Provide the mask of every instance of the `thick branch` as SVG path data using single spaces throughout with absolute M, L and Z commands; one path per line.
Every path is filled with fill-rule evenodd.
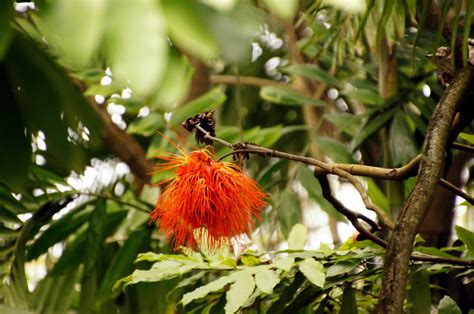
M 381 294 L 380 292 L 378 313 L 402 313 L 408 273 L 408 268 L 413 242 L 418 229 L 430 206 L 434 196 L 434 192 L 442 174 L 446 145 L 448 141 L 449 132 L 458 108 L 470 90 L 474 81 L 474 72 L 472 68 L 468 67 L 463 69 L 457 74 L 439 102 L 432 115 L 427 133 L 425 148 L 420 165 L 420 170 L 413 190 L 405 204 L 397 225 L 390 239 L 385 260 L 385 266 Z

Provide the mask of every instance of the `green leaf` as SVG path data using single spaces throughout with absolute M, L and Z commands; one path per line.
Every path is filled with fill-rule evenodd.
M 157 88 L 164 72 L 167 61 L 169 45 L 166 39 L 164 18 L 157 1 L 151 0 L 144 0 L 139 2 L 124 2 L 119 5 L 109 5 L 107 15 L 108 22 L 105 37 L 105 49 L 114 77 L 123 82 L 130 81 L 130 85 L 134 93 L 141 94 L 148 94 Z
M 235 274 L 237 279 L 232 285 L 228 291 L 226 295 L 226 300 L 227 302 L 225 308 L 225 313 L 234 313 L 238 311 L 252 294 L 254 290 L 255 286 L 255 282 L 253 276 L 247 271 L 242 271 Z
M 301 211 L 299 201 L 295 194 L 288 189 L 286 189 L 281 195 L 277 208 L 278 216 L 281 228 L 281 230 L 285 237 L 288 237 L 291 229 L 295 224 L 301 222 Z
M 95 1 L 81 0 L 70 1 L 66 0 L 58 0 L 52 4 L 45 3 L 38 12 L 44 25 L 41 29 L 48 41 L 48 44 L 57 49 L 59 53 L 71 66 L 80 68 L 89 65 L 99 45 L 102 36 L 107 4 L 107 0 L 99 0 Z
M 458 225 L 456 227 L 455 225 L 455 230 L 458 237 L 466 246 L 467 250 L 466 259 L 474 259 L 474 232 L 473 232 Z
M 21 190 L 27 179 L 28 172 L 31 165 L 31 151 L 30 136 L 29 132 L 25 132 L 25 125 L 21 113 L 8 84 L 8 79 L 4 67 L 0 65 L 0 110 L 3 114 L 0 114 L 0 124 L 5 131 L 0 132 L 0 145 L 3 149 L 3 153 L 0 156 L 0 181 L 5 183 L 15 190 Z M 9 0 L 4 3 L 6 3 L 13 7 Z
M 85 267 L 84 271 L 88 274 L 95 265 L 95 264 L 99 259 L 103 249 L 103 244 L 101 240 L 104 238 L 104 225 L 106 221 L 106 200 L 99 200 L 96 205 L 91 215 L 89 222 L 89 227 L 87 231 L 87 235 L 86 239 L 87 243 L 87 249 L 85 253 Z
M 97 298 L 97 302 L 101 303 L 111 298 L 114 294 L 112 289 L 116 280 L 117 280 L 127 272 L 132 266 L 137 253 L 143 245 L 144 242 L 149 234 L 148 230 L 142 228 L 131 233 L 123 245 L 114 256 L 101 282 Z
M 317 261 L 312 258 L 308 258 L 299 263 L 299 269 L 311 283 L 318 287 L 323 288 L 324 286 L 325 280 L 325 276 L 324 267 L 321 263 Z
M 342 300 L 341 308 L 340 309 L 339 314 L 356 314 L 358 313 L 358 309 L 354 290 L 351 285 L 347 285 L 344 289 Z
M 236 280 L 235 276 L 229 276 L 223 276 L 218 279 L 198 288 L 191 292 L 184 294 L 182 301 L 183 305 L 185 306 L 194 300 L 199 299 L 204 297 L 210 293 L 223 289 L 227 285 L 235 281 Z
M 306 243 L 308 231 L 307 232 L 307 227 L 300 223 L 294 225 L 290 232 L 288 239 L 288 249 L 303 250 Z
M 275 104 L 290 105 L 294 106 L 309 105 L 320 107 L 324 107 L 328 105 L 323 101 L 295 91 L 291 90 L 287 88 L 276 86 L 266 86 L 260 89 L 260 97 L 264 100 L 268 101 Z
M 27 208 L 23 205 L 23 203 L 19 201 L 14 197 L 13 196 L 11 192 L 1 185 L 0 186 L 0 204 L 1 204 L 8 209 L 8 210 L 16 215 L 29 212 Z
M 37 312 L 29 311 L 27 310 L 14 307 L 11 306 L 6 304 L 0 304 L 0 313 L 7 314 L 33 314 Z
M 329 121 L 339 129 L 348 135 L 353 136 L 358 133 L 361 127 L 363 122 L 362 118 L 356 115 L 344 112 L 338 113 L 328 113 L 323 116 Z
M 398 111 L 395 115 L 390 129 L 389 142 L 389 146 L 390 152 L 392 159 L 392 166 L 398 166 L 403 165 L 407 163 L 418 154 L 418 149 L 414 138 L 414 134 L 410 133 L 410 128 L 402 111 Z
M 3 57 L 8 49 L 9 44 L 12 36 L 11 31 L 10 25 L 10 21 L 13 15 L 13 1 L 11 0 L 0 1 L 0 58 L 0 62 L 3 58 Z
M 384 99 L 378 94 L 378 92 L 370 90 L 371 89 L 355 89 L 351 91 L 346 93 L 347 97 L 356 99 L 357 100 L 362 103 L 369 105 L 380 105 L 384 103 Z
M 300 182 L 307 191 L 311 199 L 313 199 L 321 208 L 323 210 L 338 221 L 346 221 L 344 216 L 334 209 L 334 207 L 324 198 L 322 194 L 322 190 L 318 180 L 314 176 L 310 169 L 306 166 L 300 166 L 297 171 L 297 177 Z
M 1 205 L 0 206 L 0 221 L 4 222 L 8 222 L 12 223 L 21 224 L 22 222 L 13 212 L 9 210 L 5 207 Z
M 131 134 L 137 134 L 148 137 L 156 133 L 156 131 L 164 126 L 165 121 L 162 115 L 158 113 L 151 113 L 147 116 L 142 118 L 138 118 L 134 120 L 127 128 L 127 132 Z
M 431 295 L 429 277 L 427 271 L 423 269 L 420 269 L 411 273 L 410 279 L 410 283 L 411 287 L 408 293 L 408 298 L 412 304 L 411 311 L 412 313 L 429 314 L 431 309 Z
M 328 73 L 328 71 L 323 70 L 313 64 L 298 64 L 292 65 L 287 67 L 283 69 L 283 71 L 291 74 L 298 75 L 302 76 L 309 79 L 327 84 L 327 85 L 336 87 L 341 86 L 341 82 L 333 76 Z
M 354 151 L 361 144 L 370 136 L 377 131 L 387 123 L 396 113 L 396 109 L 392 109 L 370 119 L 358 134 L 354 138 L 351 144 L 351 147 Z
M 354 269 L 354 268 L 360 264 L 360 259 L 350 259 L 352 260 L 342 261 L 337 263 L 329 267 L 327 270 L 326 276 L 328 277 L 332 277 L 348 273 Z
M 192 117 L 199 113 L 212 110 L 223 104 L 227 98 L 223 91 L 220 87 L 216 87 L 195 99 L 189 102 L 179 109 L 179 111 L 174 112 L 171 118 L 171 123 L 176 124 L 184 122 L 188 118 Z
M 321 149 L 321 151 L 335 162 L 338 163 L 355 163 L 354 159 L 353 159 L 349 149 L 346 145 L 335 139 L 329 137 L 319 136 L 315 138 L 317 146 Z
M 273 266 L 286 272 L 290 272 L 290 271 L 294 264 L 295 260 L 295 258 L 293 257 L 284 257 L 286 258 L 278 259 L 272 263 Z
M 373 179 L 369 178 L 367 180 L 368 189 L 368 193 L 369 197 L 373 203 L 374 203 L 384 210 L 384 211 L 388 213 L 389 209 L 388 200 L 384 193 L 382 191 L 377 185 Z
M 59 173 L 68 174 L 71 169 L 80 170 L 86 165 L 87 159 L 82 145 L 75 145 L 68 140 L 68 129 L 77 130 L 80 123 L 89 129 L 91 141 L 87 143 L 89 148 L 96 149 L 101 146 L 101 121 L 89 102 L 85 99 L 78 87 L 71 80 L 65 72 L 60 68 L 42 51 L 33 43 L 21 35 L 17 34 L 12 42 L 11 48 L 4 60 L 8 75 L 8 79 L 18 105 L 21 111 L 23 119 L 30 132 L 42 131 L 46 139 L 47 149 L 44 153 L 48 167 L 54 169 Z
M 271 294 L 273 293 L 273 289 L 280 281 L 279 277 L 275 273 L 275 272 L 269 269 L 259 269 L 255 274 L 255 282 L 258 289 L 267 294 Z
M 468 133 L 461 132 L 459 135 L 460 138 L 468 142 L 469 144 L 474 145 L 474 134 L 466 134 Z
M 447 295 L 445 295 L 441 300 L 439 303 L 438 308 L 438 314 L 461 314 L 462 312 L 454 300 Z
M 40 234 L 28 248 L 27 260 L 35 259 L 46 252 L 53 245 L 65 239 L 90 219 L 91 210 L 83 210 L 79 208 L 67 214 L 51 224 L 44 232 Z
M 171 38 L 177 45 L 186 51 L 205 61 L 216 58 L 219 52 L 217 44 L 211 34 L 205 23 L 199 16 L 198 4 L 192 1 L 185 0 L 183 1 L 165 1 L 161 2 L 164 14 L 166 18 Z
M 287 20 L 291 20 L 297 12 L 298 6 L 299 1 L 295 0 L 288 0 L 284 1 L 278 0 L 264 0 L 264 3 L 269 7 L 271 11 L 280 17 Z

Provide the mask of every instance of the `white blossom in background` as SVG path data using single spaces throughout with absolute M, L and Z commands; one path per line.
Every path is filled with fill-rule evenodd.
M 169 122 L 172 116 L 172 112 L 167 112 L 165 113 L 164 114 L 164 118 L 166 122 Z
M 276 50 L 281 48 L 283 45 L 283 40 L 276 35 L 276 34 L 270 31 L 269 32 L 268 26 L 269 25 L 265 24 L 261 27 L 261 34 L 259 35 L 259 39 L 264 43 L 266 47 L 272 50 Z
M 101 80 L 100 84 L 104 86 L 107 86 L 111 84 L 112 82 L 112 77 L 108 76 L 103 76 L 101 79 Z
M 140 109 L 138 113 L 137 117 L 141 117 L 142 118 L 147 117 L 150 113 L 150 108 L 147 106 L 145 106 L 141 108 Z
M 252 55 L 251 60 L 252 64 L 254 62 L 262 55 L 263 51 L 259 43 L 255 42 L 253 42 L 252 45 Z
M 103 104 L 105 101 L 105 97 L 101 95 L 95 95 L 95 97 L 94 98 L 97 104 Z
M 34 11 L 36 10 L 35 3 L 33 2 L 19 2 L 21 3 L 14 2 L 14 10 L 20 13 L 25 13 L 28 11 Z
M 126 87 L 126 88 L 122 90 L 122 92 L 121 96 L 123 99 L 127 99 L 131 98 L 132 94 L 132 91 L 130 87 Z
M 425 97 L 430 97 L 431 93 L 431 89 L 429 85 L 425 84 L 424 84 L 422 88 L 422 92 Z

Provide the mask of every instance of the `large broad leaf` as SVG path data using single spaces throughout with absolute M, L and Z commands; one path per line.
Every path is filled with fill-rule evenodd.
M 396 111 L 395 109 L 391 109 L 384 112 L 377 116 L 372 117 L 364 126 L 360 132 L 355 136 L 351 144 L 351 148 L 354 150 L 375 132 L 379 130 L 382 127 L 395 115 Z
M 338 87 L 342 85 L 339 80 L 330 74 L 326 71 L 321 69 L 315 65 L 311 64 L 295 64 L 297 65 L 292 65 L 285 68 L 284 69 L 285 72 L 296 75 L 300 75 L 309 79 L 324 83 L 330 86 Z
M 294 193 L 287 189 L 282 193 L 277 208 L 278 216 L 281 228 L 281 230 L 285 237 L 288 237 L 291 229 L 294 224 L 301 222 L 302 217 L 301 214 L 301 210 L 299 200 Z
M 439 303 L 438 308 L 438 314 L 461 314 L 462 312 L 454 300 L 447 295 L 445 295 L 441 300 Z
M 317 145 L 321 150 L 321 151 L 335 162 L 340 163 L 355 163 L 355 162 L 351 155 L 349 147 L 337 140 L 333 138 L 320 136 L 315 139 Z
M 168 23 L 169 31 L 171 38 L 177 45 L 185 50 L 189 53 L 194 55 L 204 60 L 212 59 L 218 57 L 218 48 L 216 43 L 205 23 L 199 16 L 199 4 L 188 0 L 183 1 L 163 1 L 162 3 L 164 14 Z
M 270 8 L 270 10 L 279 16 L 284 19 L 291 20 L 296 13 L 296 12 L 298 8 L 298 3 L 300 3 L 296 0 L 288 0 L 284 1 L 278 0 L 264 0 L 265 4 Z
M 80 91 L 72 82 L 63 70 L 59 68 L 56 64 L 30 41 L 20 35 L 16 35 L 4 60 L 8 75 L 9 84 L 14 93 L 16 102 L 20 109 L 26 129 L 31 132 L 42 131 L 48 148 L 44 153 L 48 167 L 55 169 L 59 173 L 68 173 L 70 169 L 80 170 L 85 164 L 87 160 L 82 145 L 74 145 L 68 138 L 70 130 L 76 131 L 80 124 L 89 129 L 90 137 L 89 148 L 96 148 L 100 143 L 100 120 Z
M 269 269 L 268 269 L 263 268 L 258 270 L 255 274 L 255 282 L 257 287 L 263 292 L 268 294 L 272 294 L 273 292 L 273 288 L 278 284 L 280 280 L 277 274 L 273 271 Z
M 0 64 L 0 123 L 1 127 L 0 136 L 0 147 L 2 147 L 2 154 L 0 154 L 0 181 L 5 183 L 15 190 L 20 189 L 26 181 L 29 168 L 31 164 L 31 146 L 28 132 L 25 132 L 25 127 L 23 119 L 21 115 L 20 109 L 17 105 L 8 82 L 4 67 Z
M 302 224 L 298 224 L 294 225 L 289 235 L 288 240 L 288 248 L 291 249 L 300 250 L 304 249 L 307 240 L 307 236 L 308 232 L 306 227 Z
M 109 21 L 105 39 L 106 54 L 112 69 L 114 77 L 124 82 L 130 81 L 131 89 L 138 94 L 147 94 L 158 88 L 159 83 L 165 70 L 168 53 L 169 45 L 166 39 L 164 18 L 157 1 L 151 0 L 129 1 L 109 5 L 107 15 Z
M 28 252 L 27 259 L 30 260 L 35 259 L 46 252 L 54 244 L 64 240 L 90 219 L 91 209 L 85 210 L 82 207 L 67 214 L 57 221 L 53 222 L 44 232 L 40 234 L 28 248 Z
M 410 277 L 410 283 L 411 287 L 408 293 L 408 298 L 412 304 L 412 313 L 426 314 L 430 313 L 431 305 L 431 297 L 429 277 L 427 271 L 423 269 L 420 269 L 413 272 Z
M 252 294 L 254 290 L 255 286 L 255 282 L 253 277 L 250 273 L 246 271 L 242 271 L 237 277 L 236 281 L 232 285 L 226 295 L 226 300 L 227 302 L 225 308 L 226 313 L 234 313 L 238 311 L 242 307 Z
M 183 305 L 185 306 L 194 300 L 202 298 L 209 294 L 209 293 L 223 289 L 227 285 L 235 281 L 236 280 L 235 276 L 229 276 L 231 275 L 227 276 L 221 277 L 220 278 L 196 289 L 194 291 L 184 294 L 182 301 Z
M 392 160 L 392 166 L 398 166 L 403 165 L 407 163 L 418 154 L 418 149 L 414 138 L 414 134 L 411 132 L 405 116 L 402 111 L 398 111 L 395 115 L 390 129 L 389 140 L 389 147 Z
M 325 276 L 324 267 L 321 263 L 317 261 L 312 258 L 307 258 L 302 261 L 299 266 L 300 271 L 301 271 L 310 282 L 316 286 L 322 288 L 324 287 L 325 280 Z
M 327 105 L 324 101 L 309 96 L 286 88 L 275 86 L 266 86 L 260 89 L 260 97 L 265 100 L 276 104 L 289 105 L 297 106 L 308 105 L 323 107 Z
M 9 24 L 12 16 L 13 10 L 13 0 L 5 0 L 0 2 L 0 58 L 0 62 L 8 48 L 9 43 L 11 39 L 11 30 Z
M 362 118 L 356 115 L 344 112 L 338 113 L 329 113 L 324 115 L 326 119 L 336 126 L 338 129 L 351 136 L 353 136 L 358 133 L 361 127 L 363 122 Z
M 467 252 L 466 257 L 468 259 L 474 259 L 474 232 L 471 231 L 460 226 L 456 226 L 455 229 L 457 235 L 459 239 L 463 241 L 467 248 Z
M 344 289 L 342 300 L 341 308 L 339 312 L 339 314 L 357 314 L 358 312 L 357 302 L 356 301 L 355 292 L 351 285 L 349 283 Z
M 44 24 L 39 24 L 43 33 L 48 41 L 49 45 L 56 48 L 67 63 L 75 67 L 82 67 L 88 65 L 96 52 L 103 34 L 104 23 L 106 20 L 105 12 L 106 14 L 107 0 L 101 0 L 92 1 L 86 0 L 58 0 L 53 2 L 46 1 L 38 12 Z

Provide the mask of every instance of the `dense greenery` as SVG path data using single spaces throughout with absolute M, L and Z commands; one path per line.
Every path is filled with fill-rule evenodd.
M 1 273 L 0 313 L 104 313 L 247 312 L 350 313 L 375 311 L 383 285 L 384 258 L 390 247 L 390 227 L 374 217 L 359 200 L 366 190 L 369 201 L 398 228 L 397 221 L 415 184 L 425 139 L 430 137 L 433 111 L 456 81 L 456 70 L 471 68 L 473 49 L 468 45 L 474 1 L 281 0 L 243 1 L 174 1 L 38 0 L 33 3 L 0 2 L 0 258 Z M 233 144 L 245 142 L 329 163 L 371 165 L 388 173 L 377 176 L 371 169 L 355 180 L 362 182 L 361 196 L 352 187 L 349 173 L 329 177 L 330 187 L 307 164 L 266 154 L 252 155 L 245 163 L 245 171 L 270 196 L 250 240 L 243 238 L 220 250 L 172 250 L 166 237 L 149 224 L 149 215 L 161 191 L 156 184 L 172 173 L 152 173 L 156 156 L 164 152 L 179 153 L 167 138 L 191 151 L 196 145 L 194 135 L 182 129 L 181 122 L 199 113 L 215 110 L 217 137 Z M 442 176 L 456 187 L 449 192 L 439 185 L 424 223 L 417 228 L 403 310 L 412 313 L 429 313 L 434 306 L 441 313 L 467 313 L 474 305 L 474 240 L 472 212 L 472 136 L 471 82 L 457 112 L 463 128 L 450 136 Z M 356 226 L 349 212 L 361 212 L 369 221 L 357 218 L 368 233 L 342 239 L 337 226 Z M 333 242 L 320 244 L 314 229 L 323 228 Z M 215 142 L 215 154 L 222 157 L 233 150 Z M 416 164 L 405 177 L 388 178 L 410 164 Z M 337 194 L 350 187 L 353 192 L 349 201 Z M 441 45 L 454 52 L 444 57 L 437 54 Z M 331 192 L 345 204 L 340 206 L 331 197 Z M 456 193 L 464 197 L 463 203 L 455 203 Z

